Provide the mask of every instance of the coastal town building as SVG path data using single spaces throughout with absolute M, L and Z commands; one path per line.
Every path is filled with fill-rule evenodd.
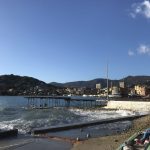
M 101 83 L 97 83 L 99 84 L 96 84 L 96 88 L 97 94 L 96 92 L 97 95 L 101 94 Z
M 119 93 L 119 88 L 115 86 L 113 86 L 112 89 L 112 95 L 120 94 Z
M 119 82 L 119 87 L 121 88 L 125 88 L 125 82 Z
M 137 94 L 141 96 L 146 96 L 150 94 L 150 88 L 148 86 L 142 85 L 137 85 L 134 87 L 136 94 Z
M 132 95 L 136 95 L 136 91 L 135 88 L 130 88 L 129 91 L 129 93 L 127 94 Z
M 96 85 L 96 89 L 101 89 L 101 84 L 99 83 L 97 84 Z

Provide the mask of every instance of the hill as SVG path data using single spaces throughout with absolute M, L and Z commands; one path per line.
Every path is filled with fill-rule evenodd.
M 61 95 L 65 94 L 65 87 L 88 88 L 95 88 L 95 85 L 99 83 L 101 83 L 102 88 L 106 87 L 107 83 L 107 80 L 105 79 L 100 78 L 87 81 L 78 81 L 74 82 L 62 83 L 53 82 L 49 84 L 46 83 L 40 80 L 33 78 L 34 77 L 21 76 L 10 74 L 12 75 L 1 75 L 0 78 L 0 95 L 53 95 L 53 94 L 57 95 Z M 112 84 L 114 86 L 118 85 L 120 81 L 125 81 L 125 84 L 129 87 L 133 86 L 137 84 L 144 85 L 142 84 L 149 85 L 150 87 L 150 76 L 129 76 L 125 78 L 118 80 L 109 80 L 109 86 Z
M 25 76 L 21 76 L 10 74 L 12 75 L 4 75 L 0 76 L 0 94 L 3 95 L 30 95 L 37 94 L 41 92 L 41 95 L 43 91 L 45 92 L 47 90 L 51 91 L 55 89 L 56 87 L 53 85 L 47 84 L 44 82 L 34 78 Z
M 106 87 L 107 85 L 107 80 L 105 79 L 99 78 L 97 79 L 96 79 L 88 81 L 79 81 L 64 83 L 58 83 L 54 82 L 50 84 L 55 85 L 60 85 L 66 87 L 72 87 L 81 88 L 86 87 L 91 88 L 95 88 L 95 85 L 99 83 L 101 83 L 102 88 L 103 87 Z M 119 83 L 120 81 L 124 81 L 125 82 L 128 87 L 129 85 L 129 87 L 134 85 L 139 84 L 141 85 L 146 84 L 150 85 L 150 76 L 129 76 L 127 77 L 122 79 L 116 80 L 109 80 L 109 87 L 110 85 L 111 84 L 115 86 L 120 84 Z
M 129 76 L 121 80 L 124 80 L 127 84 L 129 86 L 140 84 L 138 85 L 145 85 L 143 84 L 148 85 L 150 85 L 150 76 Z

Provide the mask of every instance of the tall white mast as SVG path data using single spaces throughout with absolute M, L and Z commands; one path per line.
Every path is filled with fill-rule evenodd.
M 109 90 L 108 79 L 108 61 L 107 63 L 107 101 L 108 99 Z

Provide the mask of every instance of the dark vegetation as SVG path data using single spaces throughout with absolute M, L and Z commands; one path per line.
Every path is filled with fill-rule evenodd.
M 54 92 L 56 89 L 57 88 L 53 85 L 47 84 L 44 82 L 34 78 L 25 76 L 19 76 L 11 74 L 12 75 L 4 75 L 0 76 L 0 95 L 35 95 L 42 94 L 40 95 L 47 94 L 49 92 L 50 94 Z

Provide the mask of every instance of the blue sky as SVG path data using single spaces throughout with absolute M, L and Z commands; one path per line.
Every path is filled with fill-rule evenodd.
M 119 79 L 129 75 L 150 75 L 149 64 L 150 66 L 150 1 L 146 0 L 75 0 L 0 0 L 0 53 L 1 57 L 0 62 L 0 74 L 15 74 L 35 77 L 46 82 L 50 82 L 54 81 L 59 82 L 64 82 L 82 80 L 87 80 L 106 77 L 106 68 L 107 60 L 109 63 L 109 78 L 114 79 Z

